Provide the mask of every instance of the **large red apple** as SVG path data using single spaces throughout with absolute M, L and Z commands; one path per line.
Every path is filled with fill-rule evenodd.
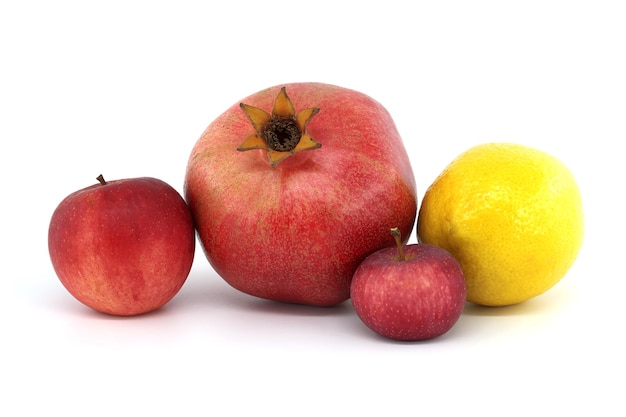
M 351 300 L 358 316 L 366 326 L 382 336 L 401 341 L 414 341 L 430 339 L 440 336 L 450 330 L 461 316 L 466 299 L 466 285 L 462 270 L 456 259 L 447 251 L 436 246 L 424 244 L 414 244 L 403 247 L 398 229 L 392 229 L 392 233 L 397 240 L 397 249 L 392 247 L 382 249 L 368 256 L 359 266 L 355 272 L 351 287 Z
M 168 184 L 155 178 L 133 178 L 107 182 L 100 176 L 100 183 L 75 192 L 63 199 L 53 213 L 50 223 L 48 237 L 49 253 L 55 271 L 61 282 L 74 297 L 84 304 L 98 311 L 114 315 L 129 316 L 150 312 L 163 306 L 178 292 L 186 280 L 192 265 L 195 246 L 195 233 L 191 214 L 182 196 Z
M 230 108 L 209 125 L 191 152 L 185 179 L 185 196 L 193 215 L 200 240 L 207 257 L 216 272 L 235 288 L 258 297 L 285 302 L 331 307 L 348 299 L 351 279 L 358 264 L 369 254 L 392 243 L 387 224 L 398 224 L 404 236 L 409 236 L 415 220 L 417 202 L 413 172 L 401 138 L 390 115 L 382 105 L 361 92 L 322 83 L 295 83 L 263 90 L 244 99 Z

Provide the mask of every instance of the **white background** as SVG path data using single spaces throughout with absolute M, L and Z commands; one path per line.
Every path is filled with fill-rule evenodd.
M 625 362 L 624 321 L 624 141 L 626 137 L 626 10 L 622 1 L 366 1 L 162 2 L 8 1 L 0 4 L 0 54 L 1 220 L 0 415 L 229 415 L 441 415 L 452 412 L 491 415 L 624 415 Z M 206 126 L 226 108 L 259 89 L 293 81 L 319 81 L 356 89 L 374 97 L 392 113 L 410 155 L 421 197 L 439 172 L 458 154 L 479 142 L 510 141 L 537 147 L 560 158 L 573 171 L 582 190 L 586 216 L 585 243 L 577 261 L 566 277 L 548 293 L 520 305 L 495 310 L 468 306 L 456 326 L 443 337 L 425 343 L 396 343 L 376 336 L 359 322 L 349 302 L 330 310 L 277 304 L 245 296 L 225 284 L 210 268 L 200 249 L 185 287 L 166 307 L 154 314 L 124 320 L 93 313 L 73 299 L 57 280 L 47 254 L 47 225 L 54 208 L 67 194 L 94 183 L 100 172 L 110 179 L 139 176 L 157 176 L 181 191 L 189 151 Z

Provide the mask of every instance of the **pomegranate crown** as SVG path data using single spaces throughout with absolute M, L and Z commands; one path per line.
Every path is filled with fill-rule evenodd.
M 321 148 L 321 144 L 306 133 L 307 123 L 319 112 L 319 108 L 308 108 L 297 113 L 293 104 L 287 95 L 286 88 L 282 87 L 274 102 L 271 114 L 262 109 L 243 103 L 239 105 L 250 121 L 256 132 L 248 136 L 236 150 L 241 151 L 259 149 L 266 150 L 271 167 L 275 167 L 285 159 L 302 151 Z

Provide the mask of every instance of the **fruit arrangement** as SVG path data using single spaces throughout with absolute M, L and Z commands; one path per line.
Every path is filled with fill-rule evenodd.
M 515 144 L 497 143 L 478 145 L 456 158 L 427 189 L 419 210 L 414 176 L 406 150 L 390 114 L 380 103 L 357 91 L 322 83 L 294 83 L 268 88 L 244 98 L 210 123 L 191 151 L 184 181 L 184 198 L 169 185 L 155 178 L 134 178 L 107 182 L 100 176 L 99 183 L 69 195 L 58 205 L 50 221 L 48 240 L 51 262 L 61 283 L 80 302 L 103 313 L 128 317 L 160 309 L 181 289 L 192 267 L 196 235 L 211 266 L 231 287 L 252 296 L 280 302 L 330 307 L 350 299 L 357 315 L 368 328 L 385 337 L 404 341 L 431 339 L 446 333 L 459 320 L 466 302 L 489 306 L 503 306 L 523 302 L 548 290 L 564 276 L 576 258 L 583 240 L 583 214 L 580 193 L 571 172 L 557 159 L 538 150 Z M 417 219 L 417 243 L 407 245 Z

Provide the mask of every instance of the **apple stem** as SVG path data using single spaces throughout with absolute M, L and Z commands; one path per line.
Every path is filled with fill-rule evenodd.
M 402 262 L 406 260 L 406 257 L 404 252 L 403 245 L 401 239 L 401 234 L 400 230 L 396 227 L 391 229 L 391 233 L 396 243 L 398 251 L 398 255 L 397 260 Z
M 100 183 L 101 185 L 105 185 L 107 184 L 102 174 L 101 174 L 96 178 Z

